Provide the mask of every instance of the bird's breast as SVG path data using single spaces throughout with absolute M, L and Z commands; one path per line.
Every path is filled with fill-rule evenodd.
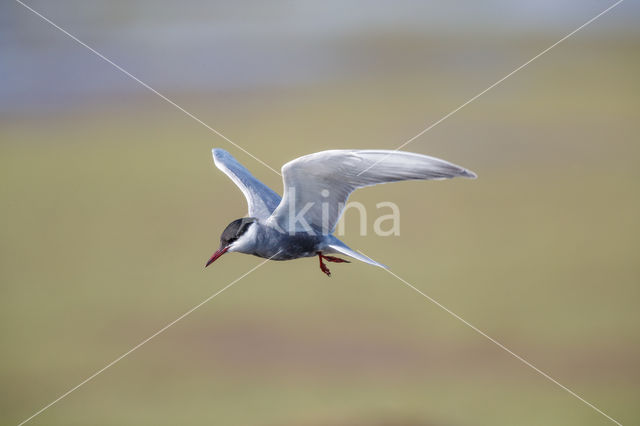
M 260 239 L 261 241 L 256 246 L 256 255 L 261 257 L 270 258 L 273 260 L 290 260 L 299 258 L 315 256 L 318 251 L 322 250 L 325 235 L 310 235 L 306 233 L 301 233 L 291 234 L 281 233 L 275 230 L 268 230 Z

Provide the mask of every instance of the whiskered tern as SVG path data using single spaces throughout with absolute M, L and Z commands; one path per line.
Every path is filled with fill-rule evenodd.
M 248 204 L 248 216 L 232 221 L 221 234 L 219 248 L 206 263 L 205 268 L 227 252 L 238 252 L 275 260 L 289 260 L 306 257 L 318 256 L 320 268 L 328 277 L 332 273 L 323 261 L 341 263 L 350 261 L 329 255 L 338 253 L 380 267 L 385 266 L 353 250 L 333 235 L 336 226 L 351 192 L 358 188 L 384 183 L 408 180 L 438 180 L 458 177 L 477 178 L 474 172 L 440 159 L 424 155 L 400 151 L 380 150 L 328 150 L 307 155 L 288 162 L 281 168 L 284 185 L 284 194 L 283 198 L 256 178 L 229 153 L 221 149 L 213 149 L 214 164 L 221 170 L 238 186 L 245 196 Z

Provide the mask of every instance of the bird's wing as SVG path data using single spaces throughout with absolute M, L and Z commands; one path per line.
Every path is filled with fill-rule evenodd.
M 284 195 L 281 203 L 268 220 L 288 232 L 303 232 L 328 234 L 333 232 L 343 210 L 349 194 L 357 188 L 389 182 L 408 180 L 428 180 L 458 177 L 476 178 L 475 173 L 440 159 L 419 154 L 399 151 L 379 150 L 330 150 L 312 154 L 298 158 L 282 166 L 284 185 Z
M 248 216 L 260 219 L 265 219 L 269 217 L 281 201 L 281 197 L 275 192 L 256 178 L 230 154 L 226 150 L 216 148 L 212 150 L 215 165 L 227 175 L 241 190 L 245 196 L 248 204 Z

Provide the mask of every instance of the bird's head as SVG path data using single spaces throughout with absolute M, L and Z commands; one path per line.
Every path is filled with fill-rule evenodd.
M 207 262 L 205 266 L 206 268 L 208 266 L 228 251 L 241 251 L 243 244 L 242 237 L 249 238 L 247 232 L 256 219 L 248 217 L 250 218 L 243 218 L 237 219 L 232 222 L 225 228 L 220 237 L 220 246 Z

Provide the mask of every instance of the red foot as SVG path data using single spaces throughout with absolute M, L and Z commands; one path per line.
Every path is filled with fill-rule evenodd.
M 331 273 L 328 267 L 323 263 L 321 254 L 319 257 L 320 268 L 329 278 L 331 275 Z
M 318 255 L 320 268 L 326 275 L 330 277 L 331 273 L 329 269 L 323 261 L 323 259 L 324 259 L 330 262 L 341 263 L 350 263 L 350 261 L 332 256 L 326 256 L 321 253 L 322 252 L 317 252 Z
M 330 262 L 341 263 L 351 263 L 350 261 L 336 257 L 332 256 L 321 255 L 324 259 Z

